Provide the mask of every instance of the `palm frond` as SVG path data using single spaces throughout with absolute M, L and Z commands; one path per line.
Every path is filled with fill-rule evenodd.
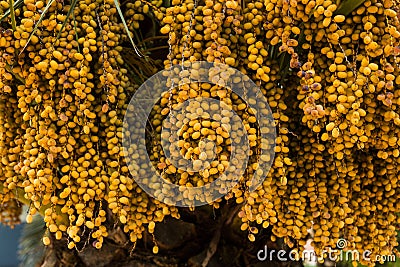
M 48 10 L 55 0 L 50 0 L 43 11 L 39 19 L 36 23 L 34 28 L 26 44 L 23 48 L 20 53 L 22 53 L 28 45 L 32 37 L 36 32 L 38 27 L 43 19 Z
M 344 0 L 339 6 L 335 13 L 336 14 L 344 15 L 346 16 L 348 15 L 358 7 L 366 1 L 364 0 Z
M 45 248 L 41 240 L 45 232 L 45 225 L 42 217 L 38 214 L 33 217 L 33 221 L 29 224 L 25 224 L 22 233 L 19 244 L 19 248 L 18 252 L 20 261 L 20 266 L 22 267 L 29 266 L 34 267 L 38 265 L 43 258 L 44 254 Z
M 132 38 L 128 27 L 125 19 L 121 10 L 120 6 L 118 2 L 118 0 L 114 0 L 114 5 L 115 3 L 116 8 L 124 26 L 125 30 L 127 33 L 129 39 L 135 51 L 139 57 L 143 57 L 144 56 L 137 47 Z
M 126 63 L 125 67 L 126 67 L 130 76 L 135 82 L 136 84 L 140 84 L 144 83 L 147 79 L 156 73 L 161 66 L 157 65 L 156 61 L 149 57 L 141 57 L 137 55 L 133 49 L 129 48 L 124 48 L 121 52 L 122 57 Z
M 11 18 L 12 28 L 15 32 L 16 29 L 16 20 L 15 15 L 14 4 L 14 0 L 10 0 L 10 14 Z
M 0 23 L 1 22 L 5 19 L 9 17 L 11 13 L 11 9 L 14 10 L 14 11 L 22 6 L 24 2 L 23 0 L 17 0 L 16 2 L 12 1 L 13 3 L 10 8 L 6 11 L 0 19 Z
M 57 40 L 59 38 L 62 32 L 66 25 L 68 20 L 72 13 L 73 16 L 73 11 L 78 1 L 79 0 L 72 0 L 71 3 L 70 7 L 68 11 L 65 19 L 59 32 L 57 36 Z

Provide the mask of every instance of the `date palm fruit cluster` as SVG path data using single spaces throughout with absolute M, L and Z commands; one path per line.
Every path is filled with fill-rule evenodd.
M 242 220 L 242 230 L 248 231 L 249 241 L 254 241 L 260 227 L 272 227 L 273 235 L 272 239 L 283 238 L 288 245 L 297 249 L 301 254 L 311 228 L 313 235 L 313 245 L 318 253 L 326 247 L 335 248 L 338 239 L 347 239 L 349 249 L 372 250 L 372 256 L 391 254 L 396 244 L 396 230 L 400 224 L 398 195 L 399 129 L 400 120 L 397 107 L 399 99 L 399 40 L 400 34 L 398 1 L 365 1 L 351 12 L 344 10 L 337 1 L 317 1 L 273 0 L 244 2 L 207 0 L 203 5 L 194 6 L 192 2 L 177 2 L 175 6 L 167 8 L 161 32 L 169 35 L 170 57 L 165 63 L 166 67 L 184 60 L 221 62 L 239 69 L 257 82 L 269 102 L 277 129 L 275 159 L 272 168 L 263 184 L 254 192 L 245 191 L 245 183 L 238 185 L 228 197 L 235 197 L 237 203 L 244 205 L 238 215 Z M 181 13 L 183 9 L 193 12 L 193 18 Z
M 347 239 L 347 249 L 370 250 L 372 259 L 375 255 L 390 255 L 397 244 L 396 231 L 399 227 L 400 116 L 397 107 L 400 103 L 399 78 L 400 45 L 399 0 L 340 1 L 320 0 L 258 0 L 246 1 L 224 0 L 187 1 L 173 0 L 167 7 L 162 1 L 126 3 L 123 7 L 130 29 L 135 32 L 146 14 L 159 21 L 161 34 L 168 37 L 169 52 L 164 64 L 166 68 L 184 62 L 206 61 L 226 64 L 239 70 L 257 84 L 270 105 L 277 133 L 274 161 L 265 181 L 253 193 L 248 190 L 248 178 L 252 176 L 262 155 L 257 154 L 263 142 L 258 137 L 257 121 L 245 101 L 223 86 L 206 83 L 195 83 L 171 89 L 154 108 L 150 124 L 156 141 L 161 138 L 161 121 L 174 106 L 188 99 L 203 96 L 211 97 L 230 105 L 241 118 L 247 132 L 251 149 L 249 166 L 240 182 L 224 199 L 234 199 L 241 208 L 238 215 L 250 241 L 254 241 L 261 228 L 272 228 L 272 241 L 281 238 L 301 253 L 311 230 L 316 253 L 327 247 L 335 248 L 338 239 Z M 2 222 L 15 223 L 20 212 L 15 198 L 30 205 L 28 221 L 37 210 L 42 213 L 48 229 L 58 240 L 67 235 L 69 249 L 84 243 L 80 238 L 82 232 L 88 232 L 99 249 L 108 233 L 107 220 L 113 214 L 133 242 L 141 238 L 144 230 L 153 233 L 155 224 L 168 215 L 179 218 L 178 208 L 150 198 L 134 181 L 144 173 L 140 166 L 130 173 L 121 144 L 123 120 L 129 100 L 140 84 L 128 76 L 128 62 L 121 56 L 123 43 L 128 39 L 113 0 L 45 1 L 24 0 L 23 5 L 13 11 L 15 19 L 8 19 L 1 22 L 0 43 L 0 128 Z M 182 126 L 180 153 L 188 159 L 203 161 L 218 151 L 218 157 L 202 172 L 180 172 L 167 160 L 158 142 L 152 143 L 147 150 L 163 177 L 179 185 L 199 186 L 212 182 L 227 166 L 231 141 L 225 127 L 210 120 L 193 120 Z M 9 1 L 0 1 L 0 8 L 3 14 L 10 9 Z M 217 147 L 208 147 L 205 138 L 215 142 Z M 222 200 L 211 203 L 218 208 Z M 74 16 L 66 16 L 72 7 Z M 221 115 L 229 119 L 231 113 Z M 45 11 L 44 19 L 38 22 Z
M 122 35 L 124 30 L 113 1 L 78 1 L 72 12 L 74 19 L 69 19 L 62 30 L 62 25 L 71 6 L 65 2 L 25 0 L 23 6 L 15 10 L 16 26 L 13 30 L 12 25 L 5 22 L 1 23 L 1 101 L 1 182 L 2 222 L 15 221 L 21 211 L 13 198 L 17 197 L 30 206 L 27 222 L 32 221 L 32 215 L 39 211 L 44 217 L 48 231 L 58 239 L 65 237 L 69 239 L 68 248 L 74 248 L 78 243 L 81 247 L 87 240 L 81 240 L 82 232 L 89 233 L 95 247 L 100 248 L 108 232 L 106 225 L 107 216 L 114 215 L 133 242 L 142 237 L 143 230 L 154 230 L 154 222 L 161 221 L 167 215 L 178 217 L 177 209 L 152 199 L 138 187 L 125 164 L 121 144 L 124 111 L 137 85 L 128 78 L 127 71 L 120 53 L 122 49 L 121 44 L 127 37 Z M 146 7 L 142 2 L 135 9 L 140 16 L 129 14 L 136 23 L 141 20 Z M 49 3 L 46 15 L 32 36 L 32 31 Z M 3 13 L 9 8 L 9 1 L 0 1 Z M 43 238 L 45 244 L 49 243 L 49 236 Z

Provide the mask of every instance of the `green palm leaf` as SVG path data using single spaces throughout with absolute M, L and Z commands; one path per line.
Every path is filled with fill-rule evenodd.
M 79 0 L 72 0 L 71 3 L 71 5 L 69 9 L 65 19 L 59 32 L 57 36 L 57 40 L 59 38 L 62 32 L 66 25 L 68 20 L 71 15 L 72 13 L 73 15 L 73 11 L 78 1 Z
M 38 265 L 43 258 L 44 254 L 45 248 L 41 240 L 45 232 L 45 225 L 42 217 L 38 214 L 33 217 L 33 221 L 29 224 L 25 224 L 22 233 L 20 240 L 19 247 L 19 252 L 18 250 L 19 258 L 21 263 L 20 266 L 29 266 L 33 267 Z
M 132 38 L 128 27 L 122 12 L 120 6 L 118 2 L 118 0 L 114 0 L 114 5 L 115 3 L 116 8 L 124 26 L 125 30 L 126 31 L 130 41 L 135 51 L 138 55 L 138 56 L 143 57 L 143 55 L 137 47 L 134 42 Z
M 12 3 L 10 8 L 6 11 L 0 19 L 0 22 L 4 21 L 4 19 L 8 18 L 10 16 L 11 12 L 12 9 L 13 11 L 21 7 L 23 3 L 23 0 L 18 0 L 14 2 L 15 1 L 11 0 L 11 4 Z
M 44 18 L 45 15 L 48 10 L 55 0 L 50 0 L 43 11 L 39 19 L 35 25 L 35 26 L 26 44 L 23 48 L 20 53 L 22 53 L 28 45 L 32 37 L 36 32 L 39 25 Z
M 364 0 L 344 0 L 339 6 L 335 14 L 345 15 L 346 16 L 348 15 L 358 7 L 366 1 Z

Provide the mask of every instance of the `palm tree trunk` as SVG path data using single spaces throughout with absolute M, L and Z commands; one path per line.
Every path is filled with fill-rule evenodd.
M 269 229 L 264 229 L 258 234 L 255 242 L 248 241 L 246 232 L 240 231 L 240 220 L 237 216 L 239 206 L 225 205 L 222 209 L 214 210 L 210 207 L 200 207 L 193 211 L 182 209 L 180 221 L 169 217 L 163 222 L 157 224 L 154 236 L 159 248 L 159 254 L 152 254 L 153 237 L 148 234 L 133 247 L 119 226 L 111 230 L 101 249 L 97 249 L 87 242 L 84 247 L 73 250 L 66 249 L 66 240 L 54 241 L 46 250 L 44 258 L 38 266 L 43 267 L 88 267 L 94 266 L 98 267 L 109 266 L 133 267 L 190 266 L 197 267 L 208 266 L 212 267 L 225 266 L 272 266 L 280 267 L 289 266 L 303 266 L 297 263 L 289 262 L 280 262 L 276 260 L 267 262 L 260 262 L 257 258 L 257 252 L 267 244 L 270 249 L 280 249 L 284 245 L 280 242 L 274 243 L 268 242 L 271 233 Z

